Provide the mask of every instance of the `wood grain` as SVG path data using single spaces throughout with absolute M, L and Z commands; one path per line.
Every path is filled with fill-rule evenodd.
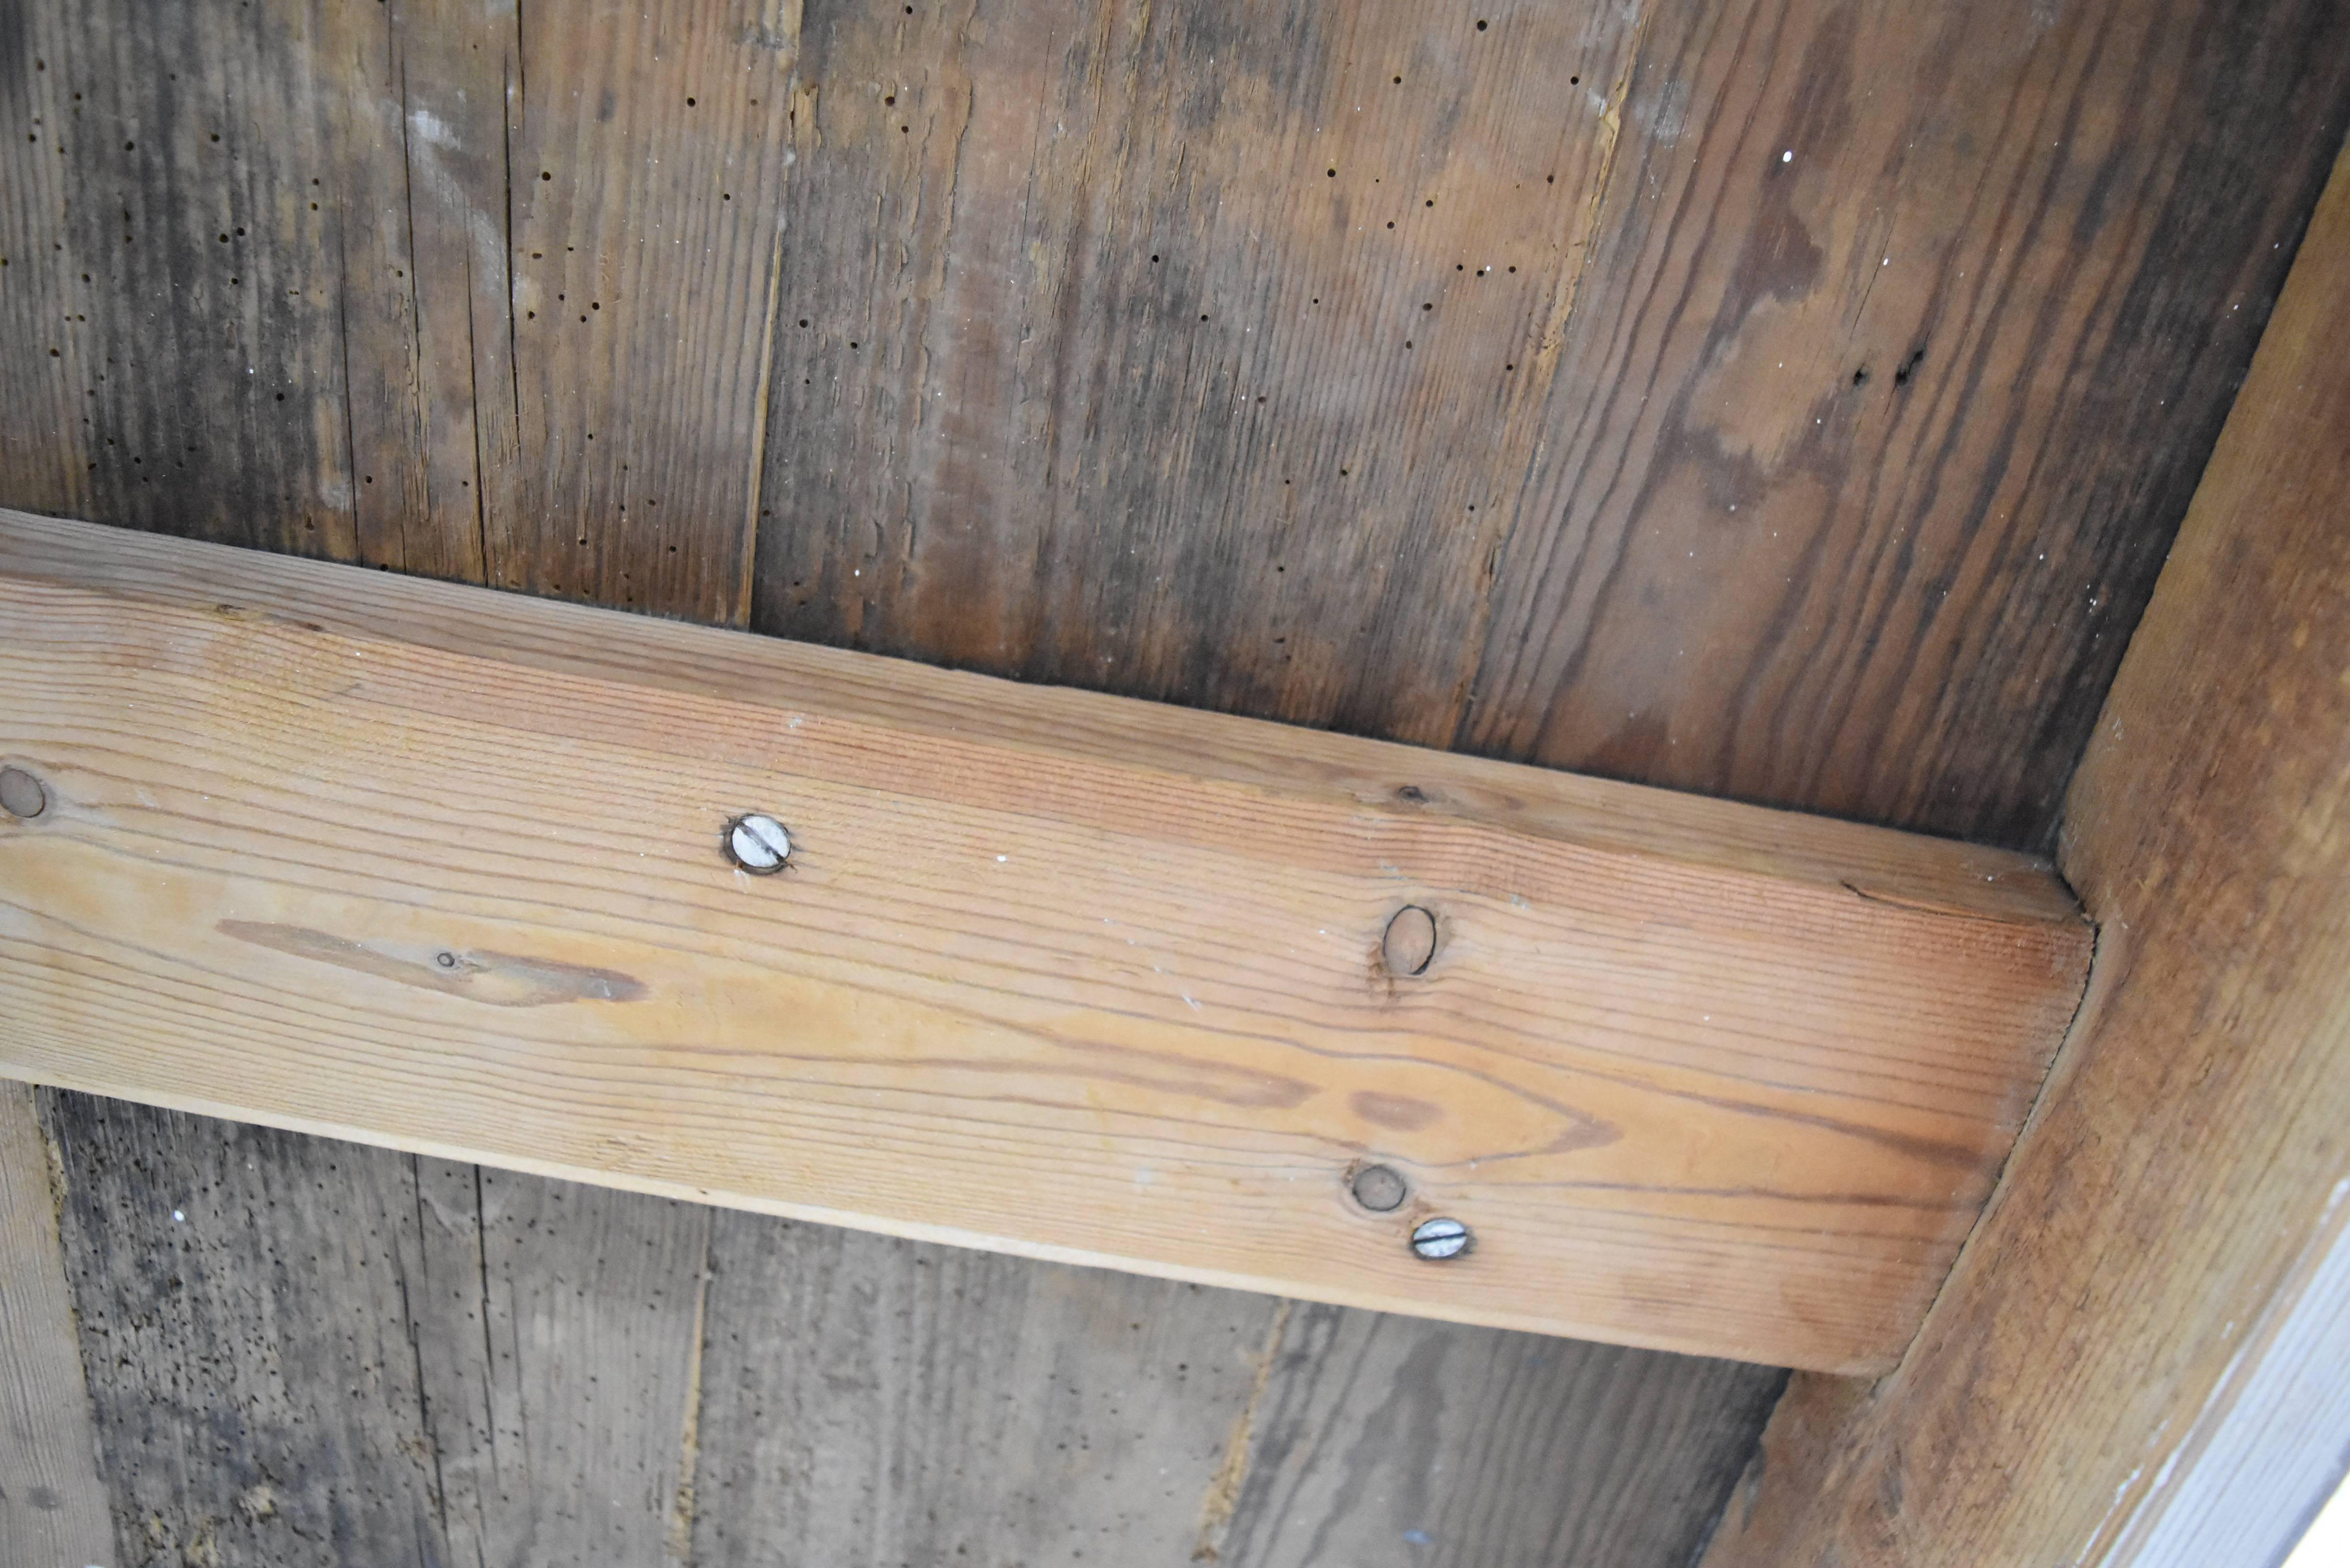
M 436 0 L 363 6 L 275 0 L 234 8 L 98 3 L 15 5 L 0 29 L 0 100 L 17 125 L 0 213 L 0 320 L 8 333 L 0 381 L 15 415 L 0 437 L 0 501 L 43 510 L 738 624 L 746 613 L 781 191 L 788 160 L 764 155 L 788 125 L 793 38 L 781 0 L 698 5 L 484 6 Z
M 0 553 L 16 695 L 0 746 L 42 774 L 57 804 L 7 836 L 9 1068 L 49 1082 L 885 1229 L 1454 1318 L 1833 1368 L 1879 1366 L 1897 1354 L 1971 1218 L 2078 992 L 2087 940 L 2059 885 L 2025 859 L 1707 802 L 1648 802 L 1636 790 L 1333 738 L 1299 747 L 1287 732 L 338 568 L 12 517 Z M 776 810 L 804 846 L 790 875 L 760 882 L 729 870 L 717 846 L 731 815 Z M 1376 960 L 1386 920 L 1406 902 L 1435 909 L 1444 939 L 1426 977 L 1388 976 Z M 1474 1255 L 1432 1271 L 1402 1245 L 1415 1220 L 1448 1210 L 1478 1231 Z M 1414 1201 L 1376 1217 L 1343 1199 L 1349 1163 L 1369 1157 L 1407 1171 Z M 404 643 L 335 628 L 354 605 L 406 628 Z M 433 647 L 434 627 L 516 650 L 496 662 Z M 1803 844 L 1778 869 L 1754 851 L 1780 836 Z M 662 686 L 661 669 L 702 671 L 699 695 Z M 138 1054 L 115 1047 L 130 1015 L 154 1034 Z
M 96 3 L 15 6 L 0 28 L 0 99 L 26 140 L 0 142 L 0 387 L 18 416 L 0 436 L 0 503 L 526 587 L 972 666 L 2036 846 L 2244 364 L 2350 108 L 2344 15 L 2322 0 L 2043 5 L 2012 26 L 1972 7 L 1790 0 L 1485 8 L 1032 5 L 1006 14 L 733 1 L 727 8 L 246 5 L 234 14 Z
M 0 1085 L 0 1560 L 14 1564 L 98 1564 L 113 1557 L 114 1537 L 77 1326 L 65 1281 L 51 1157 L 36 1113 L 33 1091 L 19 1084 Z
M 2196 1537 L 2224 1540 L 2227 1561 L 2275 1562 L 2334 1480 L 2346 1442 L 2340 1361 L 2324 1364 L 2316 1388 L 2262 1375 L 2270 1357 L 2288 1366 L 2339 1307 L 2303 1297 L 2334 1267 L 2350 1161 L 2342 1129 L 2350 1093 L 2350 382 L 2339 353 L 2350 307 L 2350 159 L 2337 169 L 2069 797 L 2063 861 L 2104 932 L 2092 999 L 1987 1214 L 1898 1372 L 1861 1397 L 1803 1378 L 1773 1422 L 1754 1494 L 1732 1511 L 1708 1565 L 2175 1562 Z M 2213 1488 L 2240 1453 L 2229 1434 L 2244 1424 L 2304 1445 L 2266 1466 L 2277 1486 Z
M 1135 5 L 1109 0 L 988 15 L 809 7 L 802 67 L 811 114 L 796 125 L 754 625 L 788 635 L 2009 842 L 2039 846 L 2350 112 L 2350 37 L 2338 5 L 2106 0 L 2030 10 L 1807 0 L 1664 0 L 1648 6 Z
M 2350 12 L 2325 0 L 2243 6 L 2222 0 L 2097 0 L 2012 7 L 1791 0 L 1666 0 L 1646 24 L 1606 202 L 1542 421 L 1547 441 L 1514 505 L 1472 708 L 1452 742 L 1474 750 L 1997 842 L 2041 845 L 2350 117 Z
M 411 1168 L 417 1198 L 416 1251 L 400 1311 L 417 1355 L 446 1552 L 452 1562 L 660 1563 L 684 1560 L 671 1550 L 691 1519 L 702 1297 L 712 1214 L 635 1193 L 539 1179 L 468 1164 L 418 1158 Z M 308 1140 L 289 1140 L 288 1159 L 313 1158 Z
M 798 171 L 788 199 L 755 612 L 761 629 L 993 670 L 1435 742 L 1450 733 L 1482 637 L 1481 594 L 1513 485 L 1538 441 L 1541 396 L 1617 137 L 1610 92 L 1630 63 L 1635 9 L 1591 4 L 1501 6 L 1501 26 L 1407 1 L 1156 5 L 1050 0 L 1005 10 L 810 5 L 805 19 Z
M 763 1216 L 724 1211 L 714 1216 L 691 1561 L 706 1568 L 895 1568 L 899 1563 L 1185 1560 L 1213 1484 L 1230 1464 L 1247 1470 L 1244 1418 L 1282 1303 L 1266 1297 L 806 1225 Z
M 411 1158 L 72 1096 L 44 1094 L 43 1117 L 61 1153 L 66 1199 L 62 1225 L 125 1568 L 255 1563 L 284 1568 L 444 1562 L 417 1340 L 405 1315 L 420 1214 Z
M 1661 1364 L 1621 1349 L 1307 1305 L 1294 1314 L 1253 1423 L 1255 1458 L 1222 1549 L 1224 1562 L 1329 1568 L 1359 1563 L 1438 1564 L 1447 1568 L 1685 1568 L 1751 1451 L 1752 1434 L 1786 1379 L 1773 1368 L 1679 1357 Z

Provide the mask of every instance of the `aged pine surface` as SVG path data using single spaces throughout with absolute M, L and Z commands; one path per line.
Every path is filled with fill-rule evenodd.
M 2045 864 L 2010 852 L 1539 770 L 355 569 L 0 512 L 0 639 L 16 651 L 0 749 L 47 805 L 0 820 L 0 891 L 14 911 L 0 962 L 0 1071 L 88 1091 L 812 1219 L 1424 1315 L 1832 1371 L 1883 1371 L 1897 1359 L 1974 1218 L 2083 992 L 2091 936 Z M 729 823 L 754 808 L 780 815 L 795 846 L 780 875 L 754 878 L 728 860 Z M 1475 1246 L 1440 1269 L 1411 1254 L 1412 1226 L 1441 1215 L 1473 1228 Z M 1401 1173 L 1408 1200 L 1357 1204 L 1350 1175 L 1374 1162 Z M 1384 937 L 1409 912 L 1433 940 L 1399 970 Z
M 0 503 L 672 612 L 972 667 L 1470 749 L 2013 844 L 2044 845 L 2058 797 L 2350 114 L 2350 16 L 2324 0 L 2081 0 L 2022 7 L 1743 0 L 1473 5 L 795 5 L 518 6 L 18 3 L 0 22 L 4 363 Z
M 16 0 L 0 26 L 0 504 L 715 619 L 807 637 L 2038 846 L 2343 132 L 2350 16 L 2326 0 L 1544 5 L 1421 7 L 730 5 L 575 5 Z M 1639 1442 L 1637 1475 L 1559 1458 L 1516 1518 L 1571 1518 L 1676 1490 L 1722 1462 L 1707 1411 Z M 636 1310 L 588 1252 L 638 1198 L 577 1189 L 612 1218 L 525 1235 L 516 1276 L 568 1277 L 600 1314 Z M 255 1204 L 254 1251 L 285 1291 L 369 1212 L 359 1192 L 303 1217 Z M 335 1274 L 330 1310 L 265 1317 L 284 1358 L 326 1366 L 354 1313 L 401 1338 L 404 1320 Z M 653 1438 L 571 1449 L 531 1479 L 550 1489 L 643 1496 Z M 224 1430 L 242 1390 L 221 1376 L 174 1386 L 199 1350 L 147 1341 L 120 1376 L 183 1390 L 195 1423 Z M 204 1159 L 161 1120 L 123 1126 L 123 1157 L 184 1188 Z M 1680 1408 L 1702 1364 L 1612 1352 L 1650 1410 Z M 525 1488 L 468 1539 L 577 1545 Z M 171 1541 L 234 1513 L 240 1489 L 218 1474 L 165 1501 Z M 1243 1501 L 1226 1538 L 1330 1562 L 1339 1537 L 1249 1520 Z M 922 1397 L 950 1397 L 906 1329 L 875 1326 L 871 1349 Z M 1605 1407 L 1565 1397 L 1528 1415 L 1520 1463 Z M 284 1187 L 347 1150 L 277 1137 Z M 79 1283 L 86 1315 L 168 1253 Z M 1408 1451 L 1459 1484 L 1461 1462 L 1441 1443 Z M 320 1494 L 366 1513 L 350 1464 Z M 702 1470 L 742 1443 L 703 1422 Z M 443 1424 L 484 1476 L 494 1445 Z M 1465 1549 L 1394 1539 L 1386 1562 Z M 313 1561 L 369 1560 L 331 1532 Z M 821 1536 L 802 1561 L 858 1561 Z M 496 1487 L 444 1470 L 449 1497 Z
M 1900 1370 L 1862 1397 L 1824 1380 L 1798 1380 L 1708 1568 L 1847 1568 L 2064 1562 L 2125 1568 L 2279 1561 L 2340 1477 L 2350 1419 L 2343 1376 L 2342 1241 L 2350 1165 L 2350 375 L 2340 350 L 2350 327 L 2350 156 L 2334 175 L 2068 798 L 2063 863 L 2103 927 L 2094 995 L 1987 1215 Z

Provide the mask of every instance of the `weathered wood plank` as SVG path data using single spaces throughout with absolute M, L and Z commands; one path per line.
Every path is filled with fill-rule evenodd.
M 1681 1568 L 1690 1561 L 1752 1448 L 1752 1434 L 1785 1381 L 1776 1370 L 1719 1361 L 1647 1355 L 1615 1348 L 1311 1305 L 1295 1311 L 1254 1417 L 1254 1461 L 1222 1546 L 1225 1562 L 1322 1567 L 1387 1563 L 1477 1568 Z
M 443 1527 L 452 1562 L 657 1563 L 667 1561 L 691 1514 L 692 1436 L 710 1211 L 643 1196 L 429 1158 L 415 1160 L 418 1247 L 402 1307 L 417 1353 Z
M 1548 436 L 1503 556 L 1475 708 L 1455 742 L 1485 752 L 2001 842 L 2045 843 L 2066 779 L 2199 472 L 2350 113 L 2350 12 L 2328 0 L 2243 5 L 2226 0 L 2098 0 L 2017 7 L 1791 0 L 1665 0 L 1647 26 L 1606 207 L 1544 421 Z
M 2350 374 L 2340 350 L 2350 326 L 2350 157 L 2338 167 L 2069 795 L 2063 862 L 2103 926 L 2093 998 L 1991 1208 L 1899 1371 L 1863 1398 L 1803 1379 L 1773 1421 L 1756 1493 L 1733 1511 L 1708 1563 L 1717 1568 L 1796 1563 L 1885 1563 L 2275 1562 L 2338 1476 L 2350 1416 L 2339 1358 L 2319 1366 L 2332 1395 L 2262 1375 L 2341 1316 L 2337 1300 L 2297 1320 L 2305 1292 L 2334 1270 L 2350 1166 Z M 2260 1488 L 2212 1486 L 2241 1452 L 2226 1438 L 2240 1422 L 2299 1439 L 2270 1456 Z M 2297 1408 L 2332 1431 L 2276 1427 Z
M 756 625 L 792 636 L 1439 743 L 1450 735 L 1480 647 L 1484 583 L 1513 487 L 1541 437 L 1538 410 L 1617 135 L 1609 93 L 1629 64 L 1637 9 L 1597 4 L 1500 7 L 1501 26 L 1408 0 L 1239 5 L 1045 0 L 1007 9 L 809 5 L 769 433 Z
M 349 92 L 375 85 L 349 55 L 349 7 L 148 5 L 100 2 L 87 5 L 11 5 L 0 25 L 0 103 L 8 111 L 9 155 L 0 203 L 0 306 L 10 335 L 0 360 L 0 391 L 11 414 L 0 434 L 0 492 L 10 504 L 293 551 L 352 556 L 354 494 L 339 318 L 350 266 L 371 270 L 344 246 L 329 190 L 367 168 L 368 149 L 347 134 Z
M 105 1563 L 113 1556 L 114 1535 L 77 1328 L 65 1278 L 50 1155 L 37 1118 L 32 1090 L 19 1084 L 0 1085 L 0 1563 L 75 1568 Z
M 1460 1319 L 1837 1369 L 1883 1365 L 1900 1349 L 1978 1206 L 2079 991 L 2087 939 L 2060 886 L 2023 857 L 1109 699 L 1027 689 L 704 629 L 19 517 L 0 523 L 0 615 L 15 671 L 0 747 L 44 780 L 50 804 L 0 838 L 8 934 L 0 1057 L 15 1074 L 424 1149 L 933 1236 Z M 785 816 L 802 846 L 791 874 L 762 882 L 728 868 L 720 847 L 730 815 L 761 806 Z M 1434 909 L 1441 941 L 1424 975 L 1387 970 L 1380 931 L 1403 907 Z M 1448 1212 L 1475 1229 L 1474 1252 L 1434 1269 L 1404 1244 L 1415 1221 Z M 1345 1196 L 1362 1160 L 1402 1170 L 1410 1199 L 1373 1213 Z M 443 633 L 507 651 L 487 660 L 434 646 Z M 661 669 L 695 670 L 698 693 L 662 685 Z
M 476 391 L 483 409 L 504 399 L 514 411 L 484 412 L 491 581 L 722 624 L 743 625 L 748 611 L 783 194 L 788 171 L 797 0 L 593 0 L 588 4 L 512 7 L 520 51 L 504 151 L 510 186 L 474 207 L 488 253 L 502 220 L 510 237 L 512 352 L 481 340 L 493 323 L 476 323 Z
M 66 1200 L 62 1222 L 119 1536 L 128 1565 L 265 1563 L 281 1568 L 444 1562 L 431 1444 L 418 1381 L 420 1348 L 405 1310 L 418 1210 L 410 1157 L 69 1095 L 44 1094 L 44 1116 L 62 1156 Z
M 1182 1561 L 1223 1476 L 1247 1469 L 1245 1413 L 1284 1305 L 1270 1298 L 799 1224 L 763 1216 L 723 1212 L 715 1220 L 702 1379 L 691 1562 L 704 1568 L 894 1568 L 900 1563 L 1084 1561 Z

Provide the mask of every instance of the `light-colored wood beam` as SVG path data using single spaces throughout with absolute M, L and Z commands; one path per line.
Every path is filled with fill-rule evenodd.
M 0 1563 L 79 1568 L 115 1561 L 109 1493 L 100 1471 L 96 1433 L 60 1242 L 52 1160 L 37 1118 L 33 1091 L 20 1084 L 0 1082 Z
M 2279 1562 L 2350 1460 L 2350 155 L 2336 168 L 2069 794 L 2061 859 L 2103 933 L 2093 996 L 1978 1232 L 1899 1370 L 1872 1389 L 1799 1377 L 1773 1418 L 1762 1457 L 1706 1558 L 1708 1568 L 2071 1563 L 2137 1568 Z
M 338 567 L 0 514 L 0 756 L 40 809 L 0 820 L 0 1073 L 224 1116 L 853 1225 L 1372 1307 L 1808 1367 L 1880 1370 L 1901 1352 L 1977 1213 L 2083 987 L 2090 933 L 2046 867 L 2014 855 L 1613 784 Z M 771 813 L 793 845 L 781 874 L 744 875 L 722 852 L 730 822 Z M 1445 1262 L 1415 1255 L 1417 1225 L 1457 1219 L 1474 1241 Z

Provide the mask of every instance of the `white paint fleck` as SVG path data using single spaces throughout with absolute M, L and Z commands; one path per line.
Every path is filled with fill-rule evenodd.
M 175 1223 L 183 1223 L 185 1219 L 184 1211 L 175 1209 L 172 1212 L 172 1219 Z
M 1783 151 L 1782 159 L 1783 163 L 1791 163 L 1794 156 L 1792 150 Z
M 455 147 L 458 143 L 458 139 L 452 128 L 427 109 L 420 108 L 411 111 L 408 119 L 412 135 L 431 145 L 438 147 Z

